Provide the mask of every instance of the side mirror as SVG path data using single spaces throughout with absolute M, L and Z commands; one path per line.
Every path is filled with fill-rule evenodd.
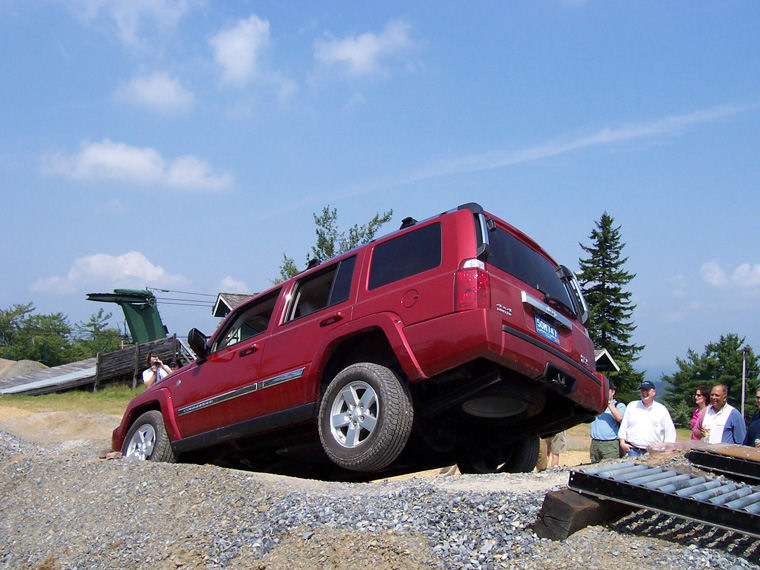
M 190 347 L 194 352 L 198 361 L 199 362 L 203 362 L 208 355 L 207 338 L 202 332 L 195 328 L 192 328 L 188 334 L 188 343 Z

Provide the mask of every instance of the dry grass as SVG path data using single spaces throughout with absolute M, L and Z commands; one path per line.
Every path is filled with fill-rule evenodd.
M 130 400 L 145 389 L 141 386 L 133 391 L 129 386 L 121 385 L 119 386 L 109 386 L 94 393 L 87 390 L 76 390 L 59 393 L 34 396 L 22 395 L 9 395 L 0 397 L 0 406 L 7 406 L 28 411 L 32 413 L 40 412 L 71 411 L 109 415 L 121 416 Z

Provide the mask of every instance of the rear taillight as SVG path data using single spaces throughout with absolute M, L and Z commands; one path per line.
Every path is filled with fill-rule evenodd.
M 486 271 L 484 262 L 477 259 L 470 259 L 462 262 L 455 275 L 455 292 L 454 307 L 455 311 L 462 311 L 466 310 L 490 307 L 490 277 Z

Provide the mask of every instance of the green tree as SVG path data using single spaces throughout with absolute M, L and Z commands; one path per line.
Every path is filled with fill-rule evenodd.
M 112 352 L 120 349 L 122 341 L 125 339 L 118 329 L 109 326 L 109 321 L 112 316 L 111 312 L 106 314 L 102 308 L 93 314 L 87 322 L 80 323 L 75 326 L 76 336 L 73 342 L 70 356 L 72 360 L 84 359 L 102 353 Z
M 70 349 L 72 329 L 67 317 L 63 313 L 43 314 L 34 314 L 35 309 L 32 303 L 24 305 L 17 304 L 12 306 L 7 310 L 0 311 L 0 356 L 13 360 L 32 360 L 40 362 L 48 366 L 54 366 L 69 362 L 68 353 Z
M 339 231 L 337 220 L 338 216 L 336 207 L 331 209 L 328 204 L 323 209 L 320 215 L 313 214 L 315 226 L 316 242 L 311 248 L 311 252 L 306 255 L 306 265 L 313 260 L 319 263 L 371 241 L 383 225 L 391 219 L 393 211 L 390 210 L 382 214 L 377 213 L 368 223 L 361 225 L 355 224 L 346 231 Z M 279 283 L 297 274 L 298 270 L 294 259 L 283 253 L 283 259 L 280 269 L 280 276 L 272 282 Z
M 64 313 L 36 314 L 33 303 L 13 305 L 5 310 L 0 310 L 0 357 L 12 360 L 31 360 L 40 362 L 48 366 L 55 366 L 95 356 L 99 352 L 106 352 L 119 349 L 121 337 L 118 329 L 108 327 L 108 321 L 111 317 L 110 313 L 105 314 L 102 309 L 90 317 L 89 321 L 72 326 Z
M 663 399 L 670 410 L 675 423 L 684 427 L 689 426 L 695 404 L 693 395 L 697 387 L 704 385 L 711 387 L 715 384 L 726 384 L 729 388 L 729 403 L 739 409 L 741 404 L 741 388 L 743 363 L 746 356 L 746 388 L 748 396 L 745 406 L 745 415 L 749 416 L 757 410 L 753 397 L 758 386 L 758 358 L 750 347 L 743 351 L 745 339 L 732 332 L 721 336 L 719 342 L 709 342 L 701 355 L 690 348 L 687 352 L 686 359 L 676 358 L 679 370 L 671 376 L 663 375 L 663 381 L 667 383 L 666 393 Z
M 623 269 L 629 258 L 621 256 L 625 244 L 621 240 L 620 226 L 615 227 L 613 218 L 605 211 L 589 236 L 592 245 L 579 244 L 588 255 L 586 259 L 579 259 L 581 271 L 579 279 L 590 310 L 589 334 L 596 348 L 606 348 L 620 367 L 620 371 L 611 373 L 619 391 L 630 398 L 643 378 L 643 373 L 634 370 L 633 365 L 644 346 L 633 343 L 632 336 L 636 327 L 631 318 L 636 305 L 631 302 L 631 293 L 625 288 L 636 275 Z

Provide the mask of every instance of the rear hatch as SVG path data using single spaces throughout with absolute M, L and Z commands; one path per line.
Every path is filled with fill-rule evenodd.
M 585 353 L 590 345 L 585 328 L 580 323 L 587 313 L 577 282 L 571 272 L 562 266 L 558 266 L 538 245 L 523 234 L 505 223 L 490 218 L 487 231 L 488 249 L 487 265 L 491 279 L 491 307 L 504 315 L 504 324 L 515 331 L 536 340 L 586 366 L 590 363 L 584 361 L 589 355 L 579 353 L 579 349 Z

